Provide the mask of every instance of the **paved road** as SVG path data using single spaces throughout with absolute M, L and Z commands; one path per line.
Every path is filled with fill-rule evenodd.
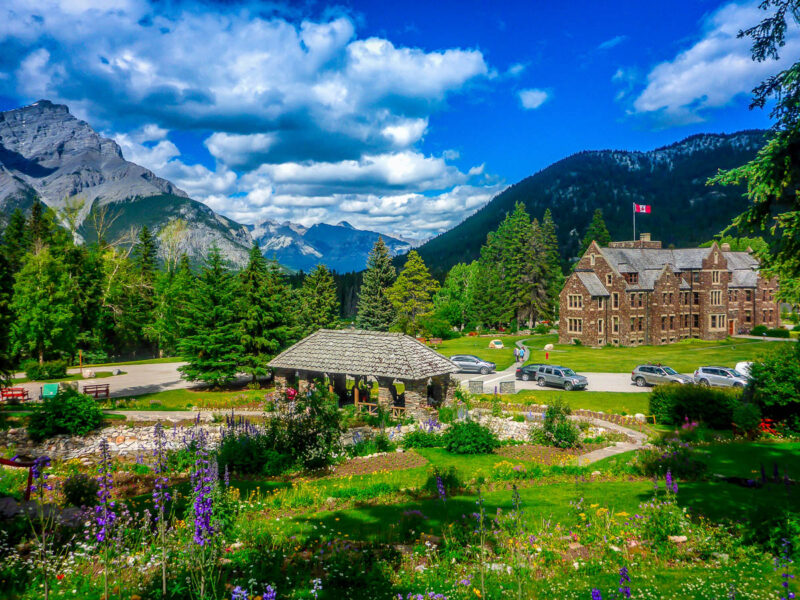
M 580 372 L 587 377 L 589 384 L 587 390 L 592 391 L 619 392 L 642 392 L 647 391 L 651 388 L 639 388 L 630 380 L 630 373 L 592 373 Z M 500 381 L 514 381 L 516 365 L 507 370 L 483 376 L 478 374 L 466 373 L 458 373 L 453 376 L 461 382 L 465 388 L 468 380 L 481 380 L 484 384 L 484 392 L 489 393 L 493 392 L 496 386 L 499 390 Z M 541 388 L 533 381 L 526 381 L 516 380 L 516 390 L 543 389 L 561 389 L 547 387 Z

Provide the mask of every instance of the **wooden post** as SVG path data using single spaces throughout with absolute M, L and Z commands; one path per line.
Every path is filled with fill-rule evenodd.
M 353 389 L 354 397 L 354 404 L 358 409 L 359 403 L 359 395 L 358 382 L 357 379 L 354 383 Z

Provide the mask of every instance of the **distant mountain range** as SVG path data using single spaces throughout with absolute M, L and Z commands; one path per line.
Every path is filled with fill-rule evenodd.
M 632 203 L 651 204 L 653 213 L 637 217 L 637 232 L 650 232 L 653 238 L 678 247 L 694 245 L 707 241 L 727 226 L 748 204 L 741 186 L 707 186 L 706 181 L 720 170 L 741 165 L 752 159 L 764 144 L 766 131 L 749 130 L 730 134 L 704 134 L 692 136 L 674 144 L 648 152 L 608 150 L 581 152 L 559 161 L 503 191 L 482 208 L 457 226 L 420 246 L 417 251 L 440 278 L 454 264 L 477 259 L 488 232 L 493 231 L 517 202 L 523 202 L 531 216 L 541 220 L 546 209 L 550 209 L 557 227 L 560 247 L 565 264 L 577 254 L 581 240 L 596 208 L 601 209 L 613 240 L 624 240 L 632 238 Z
M 359 230 L 346 223 L 335 225 L 318 224 L 308 228 L 293 224 L 268 221 L 256 226 L 240 224 L 217 213 L 204 204 L 190 198 L 184 191 L 145 168 L 124 159 L 121 149 L 113 140 L 100 136 L 89 125 L 70 114 L 67 106 L 41 100 L 32 105 L 0 113 L 0 222 L 16 208 L 28 211 L 37 197 L 56 210 L 63 209 L 68 198 L 79 198 L 83 204 L 77 216 L 78 233 L 89 242 L 96 236 L 95 223 L 104 212 L 108 227 L 104 235 L 114 238 L 127 231 L 146 225 L 156 234 L 171 221 L 182 218 L 188 225 L 180 249 L 196 261 L 205 256 L 211 245 L 216 243 L 229 261 L 238 266 L 243 265 L 255 240 L 266 256 L 277 258 L 281 264 L 293 270 L 309 270 L 320 262 L 339 272 L 364 269 L 370 249 L 380 234 L 376 232 Z M 383 236 L 393 255 L 405 252 L 411 247 L 408 242 L 389 236 Z
M 282 264 L 296 270 L 308 271 L 321 262 L 331 269 L 341 273 L 364 270 L 368 254 L 380 235 L 383 239 L 391 255 L 395 256 L 409 252 L 412 246 L 410 242 L 376 232 L 356 229 L 348 223 L 343 221 L 335 225 L 320 223 L 307 228 L 301 225 L 289 222 L 280 223 L 269 220 L 255 226 L 248 226 L 251 235 L 266 257 L 275 259 Z

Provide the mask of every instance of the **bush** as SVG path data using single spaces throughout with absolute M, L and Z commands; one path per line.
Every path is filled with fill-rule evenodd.
M 407 449 L 414 448 L 425 448 L 444 447 L 445 443 L 445 438 L 442 434 L 432 431 L 427 431 L 420 429 L 415 429 L 405 435 L 401 443 L 403 447 Z
M 542 335 L 548 334 L 551 328 L 552 327 L 548 324 L 540 323 L 534 328 L 534 332 L 537 334 Z
M 776 328 L 774 329 L 770 329 L 766 331 L 767 337 L 784 338 L 790 338 L 790 330 L 783 328 Z
M 422 330 L 428 337 L 439 338 L 446 340 L 454 339 L 461 337 L 461 333 L 454 330 L 449 322 L 444 319 L 434 315 L 420 320 L 420 325 Z
M 435 466 L 428 470 L 428 476 L 426 482 L 423 487 L 423 489 L 433 495 L 440 496 L 439 482 L 441 482 L 448 497 L 464 487 L 455 468 L 451 466 L 446 468 Z
M 676 438 L 660 439 L 653 447 L 641 449 L 637 455 L 639 469 L 643 475 L 651 477 L 665 477 L 668 470 L 675 477 L 679 479 L 697 479 L 704 473 L 707 468 L 706 464 L 694 458 L 693 452 L 688 443 Z
M 67 376 L 67 365 L 66 361 L 59 360 L 53 361 L 47 361 L 41 364 L 35 360 L 31 360 L 24 363 L 24 368 L 26 376 L 29 380 L 36 381 L 42 381 L 63 378 Z
M 754 439 L 758 434 L 758 430 L 762 417 L 761 410 L 756 404 L 748 402 L 741 402 L 734 408 L 733 415 L 733 423 L 740 431 L 750 439 Z
M 447 451 L 456 454 L 487 454 L 491 453 L 500 445 L 496 436 L 489 428 L 472 421 L 454 423 L 444 435 L 445 447 Z
M 658 424 L 679 425 L 687 419 L 694 421 L 700 421 L 715 429 L 730 429 L 733 417 L 733 410 L 739 402 L 742 391 L 734 388 L 711 388 L 693 385 L 671 384 L 658 386 L 651 393 L 649 403 L 650 413 L 654 415 Z
M 395 450 L 397 446 L 384 432 L 371 439 L 358 441 L 351 446 L 347 448 L 347 454 L 352 457 L 366 456 L 382 452 L 391 452 Z
M 545 413 L 542 427 L 532 427 L 530 431 L 531 440 L 535 443 L 563 448 L 571 448 L 578 445 L 581 435 L 580 428 L 570 421 L 568 417 L 571 413 L 571 409 L 567 403 L 558 397 L 548 407 Z
M 96 479 L 84 473 L 78 473 L 65 479 L 62 488 L 67 505 L 78 507 L 90 507 L 97 505 L 98 497 L 99 485 Z
M 41 404 L 36 406 L 29 418 L 27 427 L 28 433 L 34 441 L 40 441 L 58 434 L 85 435 L 102 425 L 103 416 L 94 399 L 71 388 L 67 388 L 58 393 L 55 397 L 47 399 Z
M 750 334 L 756 336 L 763 336 L 768 330 L 768 328 L 764 325 L 758 325 L 751 329 Z
M 800 429 L 800 342 L 781 344 L 781 348 L 762 359 L 753 363 L 750 369 L 750 380 L 744 392 L 745 399 L 758 405 L 765 417 L 784 422 L 792 429 Z
M 217 459 L 220 472 L 227 470 L 231 473 L 272 476 L 281 474 L 291 466 L 292 460 L 290 456 L 280 452 L 272 447 L 272 441 L 265 432 L 244 427 L 228 427 L 223 433 L 217 453 Z

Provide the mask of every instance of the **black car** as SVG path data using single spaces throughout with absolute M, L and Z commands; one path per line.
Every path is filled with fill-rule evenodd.
M 536 380 L 536 374 L 541 364 L 529 364 L 524 366 L 516 368 L 516 379 L 526 381 Z

